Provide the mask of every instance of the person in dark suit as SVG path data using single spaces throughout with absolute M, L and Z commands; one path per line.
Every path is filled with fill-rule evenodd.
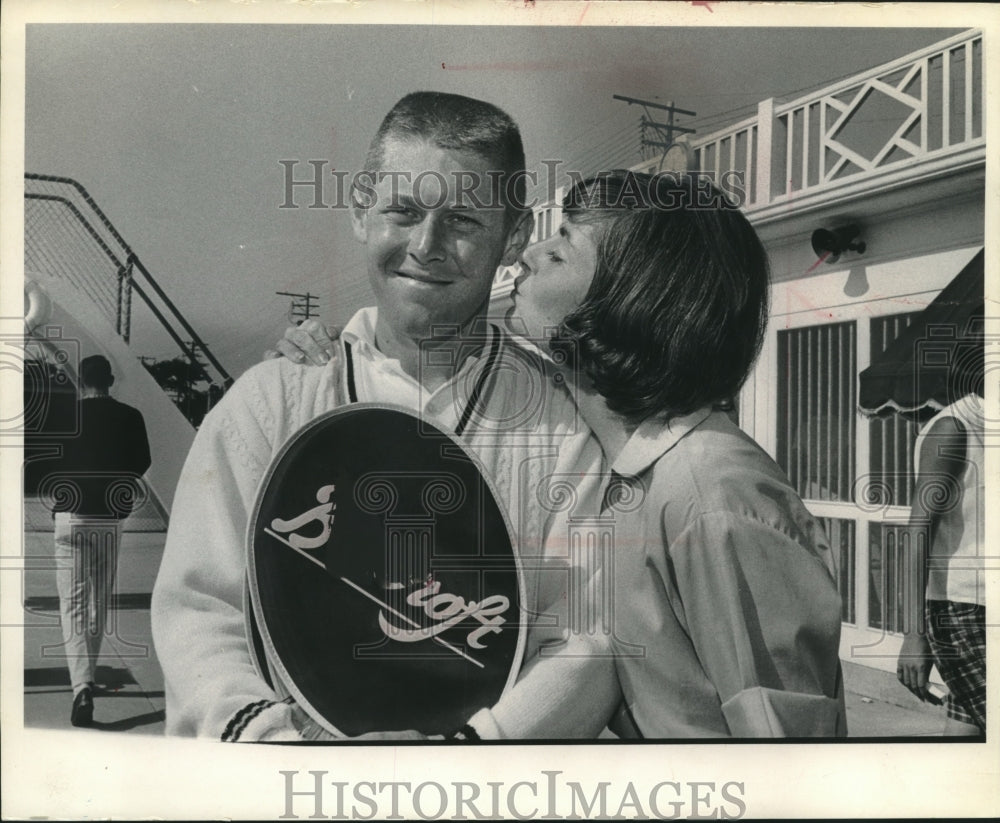
M 145 425 L 141 412 L 109 396 L 114 379 L 109 361 L 103 355 L 94 355 L 81 360 L 79 428 L 66 442 L 50 476 L 55 482 L 54 524 L 56 572 L 62 630 L 74 696 L 71 717 L 73 726 L 89 726 L 93 721 L 95 673 L 116 573 L 121 521 L 130 514 L 141 489 L 141 477 L 152 463 Z

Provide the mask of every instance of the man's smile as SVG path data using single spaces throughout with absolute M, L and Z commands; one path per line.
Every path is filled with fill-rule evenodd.
M 394 276 L 411 281 L 415 283 L 431 286 L 443 286 L 450 285 L 452 281 L 442 277 L 425 272 L 396 270 L 391 273 Z

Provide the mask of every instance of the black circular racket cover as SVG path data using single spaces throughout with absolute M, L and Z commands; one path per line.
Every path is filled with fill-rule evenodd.
M 497 504 L 492 487 L 457 438 L 405 409 L 373 404 L 356 404 L 319 417 L 291 438 L 271 465 L 257 494 L 248 532 L 250 601 L 259 639 L 254 652 L 261 671 L 273 670 L 302 707 L 323 727 L 337 735 L 413 729 L 429 735 L 455 731 L 479 708 L 492 706 L 516 678 L 524 646 L 523 582 L 505 511 Z

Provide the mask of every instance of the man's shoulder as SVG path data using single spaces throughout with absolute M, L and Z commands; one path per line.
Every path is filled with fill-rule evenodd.
M 296 364 L 284 357 L 279 357 L 259 362 L 246 369 L 235 381 L 230 391 L 251 391 L 260 387 L 279 384 L 293 369 L 305 370 L 309 367 Z
M 501 370 L 508 380 L 520 381 L 534 385 L 539 385 L 539 377 L 545 378 L 544 386 L 550 391 L 569 396 L 565 386 L 565 376 L 546 352 L 533 342 L 512 334 L 507 330 L 497 326 L 501 337 L 500 360 Z
M 109 402 L 106 409 L 109 414 L 121 420 L 131 421 L 142 420 L 143 416 L 140 409 L 127 403 L 121 401 L 116 398 L 108 398 Z
M 964 436 L 966 432 L 966 427 L 963 421 L 957 414 L 952 413 L 950 414 L 942 414 L 936 417 L 930 425 L 926 427 L 921 433 L 924 437 L 937 438 L 960 436 Z
M 492 409 L 503 412 L 503 418 L 520 431 L 531 430 L 538 432 L 543 429 L 564 435 L 573 432 L 589 435 L 589 430 L 579 414 L 575 403 L 567 387 L 566 375 L 536 347 L 504 332 L 503 345 L 497 362 L 494 366 L 495 376 L 488 402 Z
M 336 370 L 338 365 L 336 360 L 328 366 L 319 366 L 295 363 L 284 356 L 272 359 L 265 360 L 250 367 L 237 379 L 227 393 L 238 396 L 263 392 L 268 393 L 295 385 L 303 385 L 314 386 L 331 380 L 331 371 Z
M 539 346 L 537 342 L 513 333 L 502 325 L 497 323 L 491 323 L 499 334 L 505 350 L 513 356 L 519 356 L 538 363 L 540 368 L 551 368 L 553 364 L 548 353 Z
M 281 437 L 287 428 L 301 425 L 313 417 L 338 405 L 339 359 L 323 366 L 297 364 L 285 358 L 277 358 L 256 364 L 245 371 L 234 383 L 210 414 L 213 422 L 224 418 L 229 421 L 225 425 L 239 425 L 241 421 L 255 420 L 263 429 Z

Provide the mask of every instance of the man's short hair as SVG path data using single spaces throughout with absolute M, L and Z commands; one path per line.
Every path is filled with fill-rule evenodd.
M 646 175 L 628 171 L 604 173 L 574 186 L 563 199 L 564 220 L 606 225 L 600 241 L 595 275 L 582 305 L 565 317 L 554 345 L 576 358 L 612 410 L 637 423 L 650 416 L 669 419 L 711 404 L 723 404 L 734 398 L 748 375 L 763 342 L 769 307 L 769 268 L 766 252 L 749 221 L 721 191 L 704 178 L 681 174 Z
M 473 153 L 489 161 L 500 174 L 498 195 L 506 211 L 508 229 L 526 210 L 525 156 L 519 128 L 510 116 L 495 105 L 473 98 L 442 92 L 420 91 L 406 95 L 396 103 L 383 120 L 370 145 L 365 162 L 365 171 L 371 173 L 390 170 L 383 169 L 385 143 L 388 138 L 425 140 L 443 149 Z
M 82 385 L 87 388 L 106 390 L 111 386 L 114 381 L 110 363 L 107 358 L 102 355 L 93 355 L 82 359 L 80 366 L 80 380 Z

